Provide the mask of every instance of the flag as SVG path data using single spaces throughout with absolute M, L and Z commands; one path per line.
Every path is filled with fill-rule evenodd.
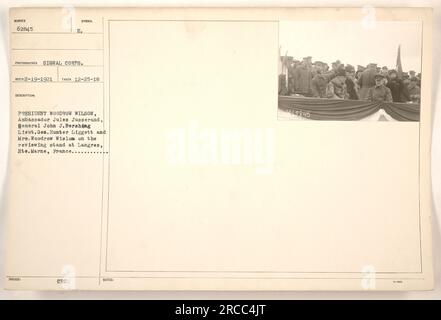
M 279 46 L 279 65 L 278 63 L 279 74 L 287 74 L 287 57 L 288 51 L 286 51 L 285 56 L 282 57 L 281 54 L 281 46 Z
M 401 45 L 399 45 L 398 48 L 396 64 L 396 71 L 397 69 L 398 78 L 402 78 L 403 71 L 402 67 L 401 58 Z

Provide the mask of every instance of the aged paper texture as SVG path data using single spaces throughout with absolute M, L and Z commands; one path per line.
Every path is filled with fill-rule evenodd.
M 108 290 L 429 290 L 433 285 L 430 220 L 431 53 L 432 15 L 431 9 L 403 8 L 376 9 L 374 19 L 361 9 L 291 9 L 31 8 L 14 8 L 10 10 L 11 82 L 11 148 L 9 176 L 6 285 L 8 289 Z M 345 61 L 345 70 L 336 64 L 325 73 L 319 66 L 334 62 L 314 63 L 310 70 L 307 55 L 300 52 L 305 35 L 296 37 L 301 22 L 333 25 L 360 24 L 360 36 L 379 30 L 393 33 L 397 25 L 415 32 L 415 41 L 408 45 L 402 42 L 396 66 L 397 51 L 378 48 L 378 56 L 354 43 L 354 52 L 364 50 L 368 56 L 352 54 L 354 61 Z M 420 74 L 407 78 L 420 86 L 406 101 L 396 101 L 391 73 L 372 77 L 372 85 L 364 87 L 347 64 L 383 63 L 382 56 L 392 57 L 390 69 L 399 66 L 399 80 L 408 67 Z M 318 36 L 323 50 L 310 49 L 313 61 L 344 58 L 332 55 L 332 29 L 328 37 Z M 312 82 L 314 75 L 332 75 L 327 91 L 301 91 L 305 73 Z M 417 56 L 408 58 L 412 44 L 418 47 Z M 313 39 L 318 27 L 303 31 Z M 351 80 L 357 87 L 357 96 L 351 96 Z M 296 70 L 294 59 L 304 60 Z

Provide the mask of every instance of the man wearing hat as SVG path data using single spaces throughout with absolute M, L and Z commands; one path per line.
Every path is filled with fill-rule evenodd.
M 309 57 L 304 57 L 302 62 L 295 70 L 294 76 L 295 92 L 296 93 L 306 96 L 310 96 L 312 93 L 311 87 L 312 75 L 312 71 L 311 58 L 313 57 L 307 56 Z
M 362 72 L 359 79 L 359 85 L 360 89 L 359 92 L 359 96 L 360 100 L 366 100 L 369 89 L 375 85 L 375 80 L 374 78 L 377 73 L 377 64 L 375 63 L 370 63 L 367 69 Z
M 376 74 L 374 77 L 375 85 L 368 90 L 367 97 L 364 99 L 374 102 L 391 102 L 393 101 L 391 91 L 388 87 L 385 86 L 383 81 L 384 77 L 384 76 L 380 74 Z
M 387 86 L 391 91 L 393 102 L 406 102 L 411 100 L 407 89 L 407 85 L 405 84 L 403 80 L 398 78 L 398 74 L 396 70 L 390 70 L 389 75 L 389 80 L 387 84 Z
M 299 60 L 293 59 L 291 63 L 288 67 L 288 90 L 289 94 L 293 94 L 295 91 L 295 71 L 298 66 L 300 62 Z
M 403 82 L 407 87 L 410 82 L 410 77 L 408 72 L 402 72 L 401 77 L 403 81 Z
M 333 61 L 331 65 L 332 69 L 332 70 L 337 71 L 337 70 L 340 66 L 341 65 L 341 61 L 340 60 L 336 60 L 334 63 Z
M 357 70 L 355 74 L 355 79 L 356 77 L 357 81 L 360 79 L 361 73 L 367 68 L 363 67 L 365 66 L 359 65 L 357 66 Z
M 410 83 L 408 89 L 410 97 L 413 103 L 420 103 L 420 88 L 418 85 L 418 80 L 415 76 L 410 79 Z
M 336 75 L 328 84 L 326 90 L 326 94 L 327 98 L 336 99 L 348 99 L 348 94 L 346 86 L 346 72 L 344 68 L 339 67 L 336 73 Z
M 278 95 L 279 95 L 283 96 L 288 95 L 288 89 L 286 85 L 286 76 L 284 74 L 280 74 L 279 76 L 278 83 Z
M 358 90 L 355 77 L 355 68 L 349 64 L 345 66 L 346 78 L 345 82 L 349 99 L 354 100 L 358 100 L 358 94 L 357 92 Z
M 387 66 L 383 66 L 381 69 L 380 73 L 385 77 L 387 77 L 389 72 L 389 70 Z
M 318 98 L 326 98 L 326 89 L 329 82 L 335 75 L 334 71 L 327 72 L 326 68 L 324 63 L 319 62 L 318 64 L 316 61 L 316 73 L 313 78 L 311 82 L 312 96 Z

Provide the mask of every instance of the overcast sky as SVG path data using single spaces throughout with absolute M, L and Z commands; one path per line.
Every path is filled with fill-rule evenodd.
M 420 22 L 378 22 L 370 28 L 366 28 L 359 22 L 326 22 L 308 21 L 284 22 L 280 21 L 279 26 L 279 43 L 281 47 L 281 52 L 283 56 L 287 50 L 289 55 L 299 60 L 306 56 L 312 56 L 312 61 L 324 61 L 330 64 L 338 59 L 343 63 L 355 66 L 360 65 L 366 66 L 369 62 L 376 62 L 381 67 L 385 65 L 389 68 L 396 68 L 396 62 L 398 45 L 401 44 L 401 58 L 404 71 L 414 70 L 417 72 L 421 72 L 421 37 L 422 31 Z

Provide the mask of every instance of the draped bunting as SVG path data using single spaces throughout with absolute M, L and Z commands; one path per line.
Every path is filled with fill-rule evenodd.
M 287 96 L 279 96 L 278 103 L 279 109 L 290 112 L 299 116 L 316 120 L 359 120 L 375 113 L 382 109 L 397 121 L 419 121 L 420 115 L 420 108 L 419 104 L 409 103 L 398 103 L 376 102 L 353 100 L 325 99 L 321 98 L 296 97 Z

